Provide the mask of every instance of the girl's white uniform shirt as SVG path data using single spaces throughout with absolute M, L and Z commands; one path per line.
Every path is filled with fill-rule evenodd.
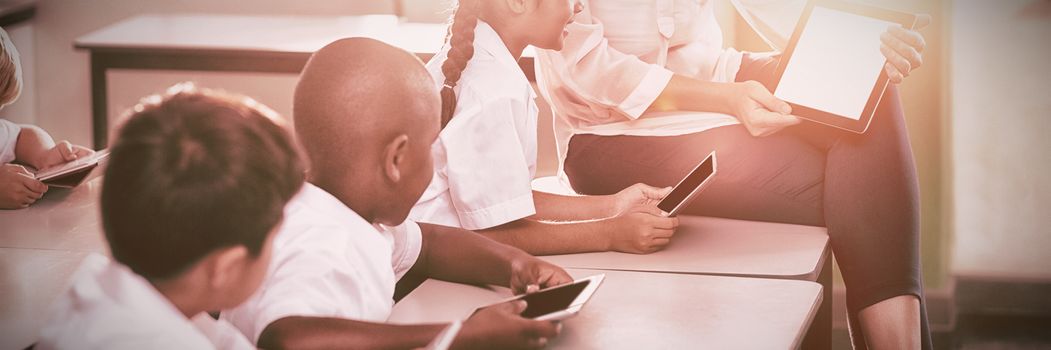
M 16 156 L 15 150 L 18 138 L 21 128 L 19 125 L 6 120 L 0 119 L 0 164 L 4 164 L 12 162 Z
M 459 227 L 472 230 L 489 228 L 535 214 L 530 182 L 535 174 L 537 150 L 537 108 L 533 88 L 517 63 L 496 32 L 485 21 L 478 21 L 475 31 L 474 52 L 454 90 L 458 101 L 453 117 L 432 146 L 432 151 L 435 167 L 433 180 L 411 212 L 409 217 L 417 221 Z M 440 66 L 445 62 L 449 48 L 447 44 L 426 66 L 440 90 L 446 80 Z
M 652 112 L 645 118 L 640 118 L 661 93 L 675 73 L 706 81 L 734 82 L 744 54 L 732 48 L 723 48 L 723 33 L 716 20 L 714 2 L 707 0 L 583 0 L 584 9 L 568 27 L 569 34 L 561 51 L 537 50 L 536 68 L 537 82 L 542 95 L 550 102 L 555 116 L 554 127 L 560 167 L 564 160 L 571 136 L 575 134 L 654 136 L 669 136 L 686 134 L 738 123 L 736 118 L 725 114 L 681 111 L 671 112 Z M 775 50 L 783 49 L 805 5 L 805 0 L 729 0 L 746 21 Z
M 356 213 L 335 197 L 322 189 L 308 182 L 286 207 L 284 220 L 274 239 L 271 264 L 262 286 L 245 302 L 235 308 L 221 312 L 221 318 L 230 322 L 255 343 L 264 329 L 272 322 L 288 316 L 328 317 L 385 323 L 394 304 L 393 295 L 396 282 L 414 265 L 420 253 L 422 241 L 420 229 L 416 223 L 408 221 L 396 227 L 374 226 Z
M 245 337 L 230 324 L 212 319 L 208 314 L 202 313 L 191 319 L 187 318 L 146 280 L 125 266 L 93 253 L 87 257 L 75 274 L 72 287 L 62 295 L 53 307 L 35 348 L 44 350 L 49 349 L 255 349 Z

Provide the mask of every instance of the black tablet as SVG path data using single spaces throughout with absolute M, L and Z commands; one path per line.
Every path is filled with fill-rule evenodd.
M 518 300 L 525 300 L 527 304 L 526 309 L 521 313 L 521 317 L 539 320 L 561 320 L 572 316 L 579 312 L 595 292 L 604 279 L 604 273 L 577 280 L 572 283 L 551 287 L 531 293 L 521 295 L 499 302 L 503 303 Z
M 696 197 L 711 181 L 717 171 L 716 156 L 716 152 L 714 150 L 674 187 L 672 191 L 657 204 L 658 208 L 665 212 L 669 216 L 675 216 L 683 209 L 689 205 Z
M 899 26 L 909 29 L 915 27 L 916 15 L 840 0 L 811 0 L 807 5 L 784 52 L 776 73 L 777 81 L 774 90 L 775 96 L 791 104 L 794 114 L 802 118 L 862 134 L 867 128 L 888 84 L 888 78 L 883 68 L 887 60 L 880 51 L 880 36 L 892 26 Z

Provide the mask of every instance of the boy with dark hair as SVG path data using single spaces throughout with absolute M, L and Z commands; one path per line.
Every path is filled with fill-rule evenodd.
M 259 287 L 269 265 L 272 237 L 282 221 L 284 206 L 303 185 L 305 168 L 289 133 L 277 123 L 274 112 L 246 98 L 183 86 L 164 98 L 154 97 L 135 107 L 114 144 L 104 178 L 101 202 L 103 226 L 115 263 L 96 255 L 89 256 L 74 278 L 73 287 L 60 298 L 42 335 L 38 348 L 160 349 L 255 348 L 228 323 L 214 320 L 207 312 L 239 305 Z

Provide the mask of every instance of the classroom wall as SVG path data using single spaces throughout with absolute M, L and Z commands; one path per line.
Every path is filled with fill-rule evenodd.
M 130 16 L 147 13 L 204 13 L 227 14 L 295 15 L 348 15 L 372 13 L 389 13 L 392 7 L 389 1 L 318 1 L 300 2 L 277 0 L 208 1 L 204 0 L 165 1 L 155 0 L 111 0 L 105 1 L 39 0 L 37 14 L 33 21 L 37 80 L 36 121 L 58 138 L 85 144 L 91 143 L 89 59 L 86 52 L 73 50 L 72 43 L 75 38 Z M 289 114 L 294 75 L 280 76 L 260 74 L 240 74 L 173 72 L 138 72 L 129 71 L 110 74 L 110 102 L 111 118 L 136 102 L 138 98 L 146 94 L 156 92 L 179 81 L 194 80 L 206 86 L 220 86 L 230 90 L 245 93 L 275 107 L 280 112 Z M 414 0 L 403 0 L 407 5 Z
M 1047 180 L 1051 171 L 1051 98 L 1051 70 L 1047 66 L 1051 51 L 1047 38 L 1051 36 L 1051 2 L 1044 0 L 985 1 L 981 0 L 953 0 L 952 5 L 951 56 L 952 164 L 953 180 L 952 193 L 955 200 L 953 256 L 952 271 L 956 276 L 1014 280 L 1051 281 L 1051 197 L 1051 183 Z

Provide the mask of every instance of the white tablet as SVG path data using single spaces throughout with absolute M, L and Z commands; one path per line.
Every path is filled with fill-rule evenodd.
M 604 273 L 580 279 L 567 284 L 551 287 L 534 292 L 517 296 L 497 303 L 504 303 L 516 300 L 524 300 L 528 303 L 526 309 L 521 313 L 521 317 L 539 320 L 561 320 L 572 316 L 579 312 L 585 304 L 591 297 L 604 279 Z
M 883 68 L 887 60 L 880 51 L 880 35 L 893 26 L 911 28 L 915 25 L 916 15 L 840 0 L 811 0 L 807 5 L 784 53 L 776 74 L 778 81 L 774 90 L 775 96 L 791 104 L 794 114 L 802 118 L 862 134 L 867 128 L 888 83 L 888 78 Z

